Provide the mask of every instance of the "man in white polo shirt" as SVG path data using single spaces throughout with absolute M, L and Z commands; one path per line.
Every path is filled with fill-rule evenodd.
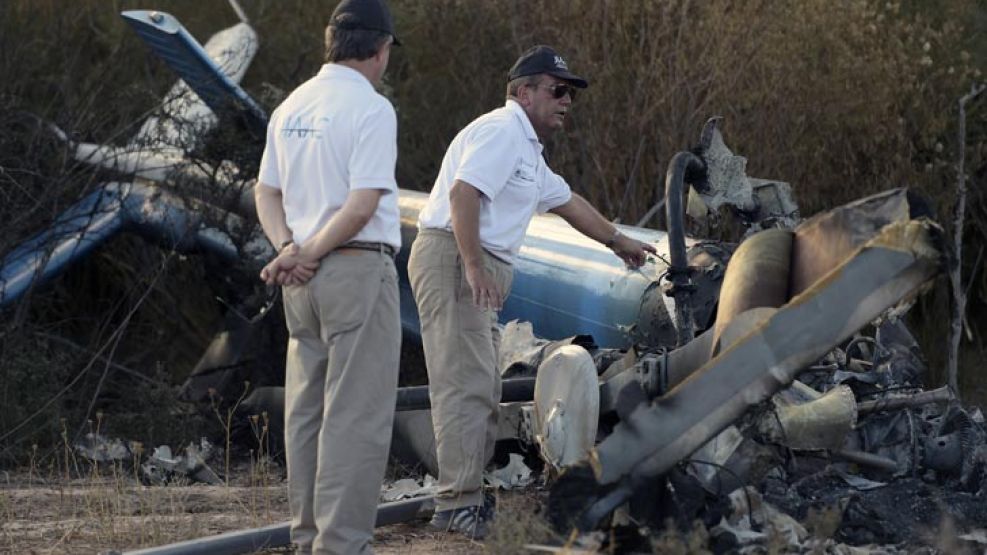
M 606 245 L 630 266 L 639 267 L 654 247 L 622 235 L 583 198 L 571 192 L 567 182 L 548 167 L 542 155 L 543 141 L 562 128 L 577 89 L 587 87 L 587 81 L 571 73 L 562 57 L 548 46 L 536 46 L 523 54 L 509 72 L 506 105 L 476 119 L 456 135 L 446 153 L 428 201 L 419 217 L 419 232 L 411 250 L 408 271 L 419 314 L 428 375 L 439 468 L 437 510 L 430 524 L 435 528 L 458 531 L 475 538 L 484 537 L 493 516 L 492 500 L 482 495 L 482 470 L 493 453 L 501 385 L 496 363 L 498 344 L 497 313 L 510 289 L 513 273 L 512 265 L 534 213 L 554 212 L 587 236 Z
M 317 75 L 293 91 L 272 115 L 255 194 L 258 214 L 263 229 L 280 253 L 260 274 L 268 284 L 282 284 L 289 340 L 286 364 L 285 419 L 289 503 L 292 516 L 291 537 L 299 553 L 370 554 L 378 497 L 385 470 L 396 398 L 400 346 L 399 295 L 393 255 L 400 247 L 400 229 L 395 176 L 397 122 L 392 104 L 374 90 L 386 70 L 391 44 L 397 44 L 390 14 L 383 0 L 343 0 L 334 11 L 326 31 L 326 63 Z

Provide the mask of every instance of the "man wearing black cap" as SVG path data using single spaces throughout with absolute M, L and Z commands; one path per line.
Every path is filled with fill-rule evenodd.
M 286 359 L 285 424 L 289 503 L 292 516 L 291 537 L 299 553 L 369 554 L 380 487 L 385 471 L 396 397 L 400 344 L 399 296 L 393 255 L 401 246 L 395 165 L 397 153 L 395 112 L 389 101 L 374 90 L 387 68 L 391 44 L 397 44 L 390 14 L 382 0 L 344 0 L 336 7 L 326 30 L 326 63 L 317 75 L 296 89 L 272 114 L 255 194 L 259 219 L 270 242 L 278 247 L 279 255 L 262 270 L 261 277 L 269 284 L 282 284 L 285 314 L 290 337 Z
M 587 236 L 606 245 L 630 266 L 639 267 L 653 247 L 621 234 L 583 198 L 571 192 L 566 182 L 548 167 L 542 155 L 543 141 L 562 128 L 578 89 L 587 87 L 586 80 L 570 72 L 564 59 L 549 46 L 537 46 L 522 54 L 509 72 L 506 105 L 476 119 L 456 135 L 448 149 L 427 203 L 420 213 L 419 232 L 411 250 L 408 271 L 419 314 L 428 375 L 439 468 L 437 510 L 430 524 L 436 528 L 461 532 L 478 539 L 486 535 L 493 513 L 492 501 L 482 495 L 482 470 L 493 453 L 501 384 L 496 362 L 499 343 L 497 313 L 510 289 L 514 261 L 533 213 L 552 211 Z

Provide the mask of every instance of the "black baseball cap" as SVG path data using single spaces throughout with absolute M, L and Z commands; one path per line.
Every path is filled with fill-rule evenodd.
M 389 34 L 393 37 L 393 44 L 400 47 L 401 43 L 395 35 L 392 17 L 384 0 L 342 0 L 334 10 L 330 19 L 329 25 L 342 29 L 360 29 L 378 31 Z
M 508 74 L 508 82 L 523 76 L 542 74 L 548 74 L 569 82 L 579 88 L 585 88 L 589 85 L 585 79 L 570 72 L 565 59 L 551 47 L 544 45 L 537 45 L 524 52 L 515 63 Z

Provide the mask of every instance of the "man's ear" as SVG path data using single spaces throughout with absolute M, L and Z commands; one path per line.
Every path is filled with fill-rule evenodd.
M 531 96 L 532 90 L 528 85 L 523 85 L 518 89 L 517 98 L 519 103 L 522 107 L 526 107 L 530 105 L 531 100 Z
M 387 43 L 380 47 L 374 55 L 375 61 L 380 62 L 382 61 L 384 56 L 388 52 L 391 47 L 391 43 L 387 41 Z

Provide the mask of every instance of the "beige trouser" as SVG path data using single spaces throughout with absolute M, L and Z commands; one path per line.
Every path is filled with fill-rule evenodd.
M 331 254 L 324 258 L 315 276 L 304 285 L 284 287 L 284 304 L 289 336 L 286 366 L 285 419 L 289 504 L 292 516 L 291 538 L 301 552 L 344 554 L 370 553 L 378 498 L 386 466 L 395 407 L 401 339 L 397 277 L 393 260 L 385 254 L 367 251 L 354 251 Z
M 409 278 L 420 316 L 422 339 L 429 381 L 432 420 L 435 433 L 439 472 L 437 496 L 437 511 L 482 504 L 482 473 L 493 452 L 497 431 L 498 409 L 501 391 L 501 379 L 497 367 L 499 336 L 496 311 L 482 311 L 474 305 L 455 239 L 451 233 L 443 230 L 424 229 L 420 231 L 412 247 L 408 265 Z M 513 274 L 512 266 L 484 252 L 486 269 L 507 296 L 510 288 Z

